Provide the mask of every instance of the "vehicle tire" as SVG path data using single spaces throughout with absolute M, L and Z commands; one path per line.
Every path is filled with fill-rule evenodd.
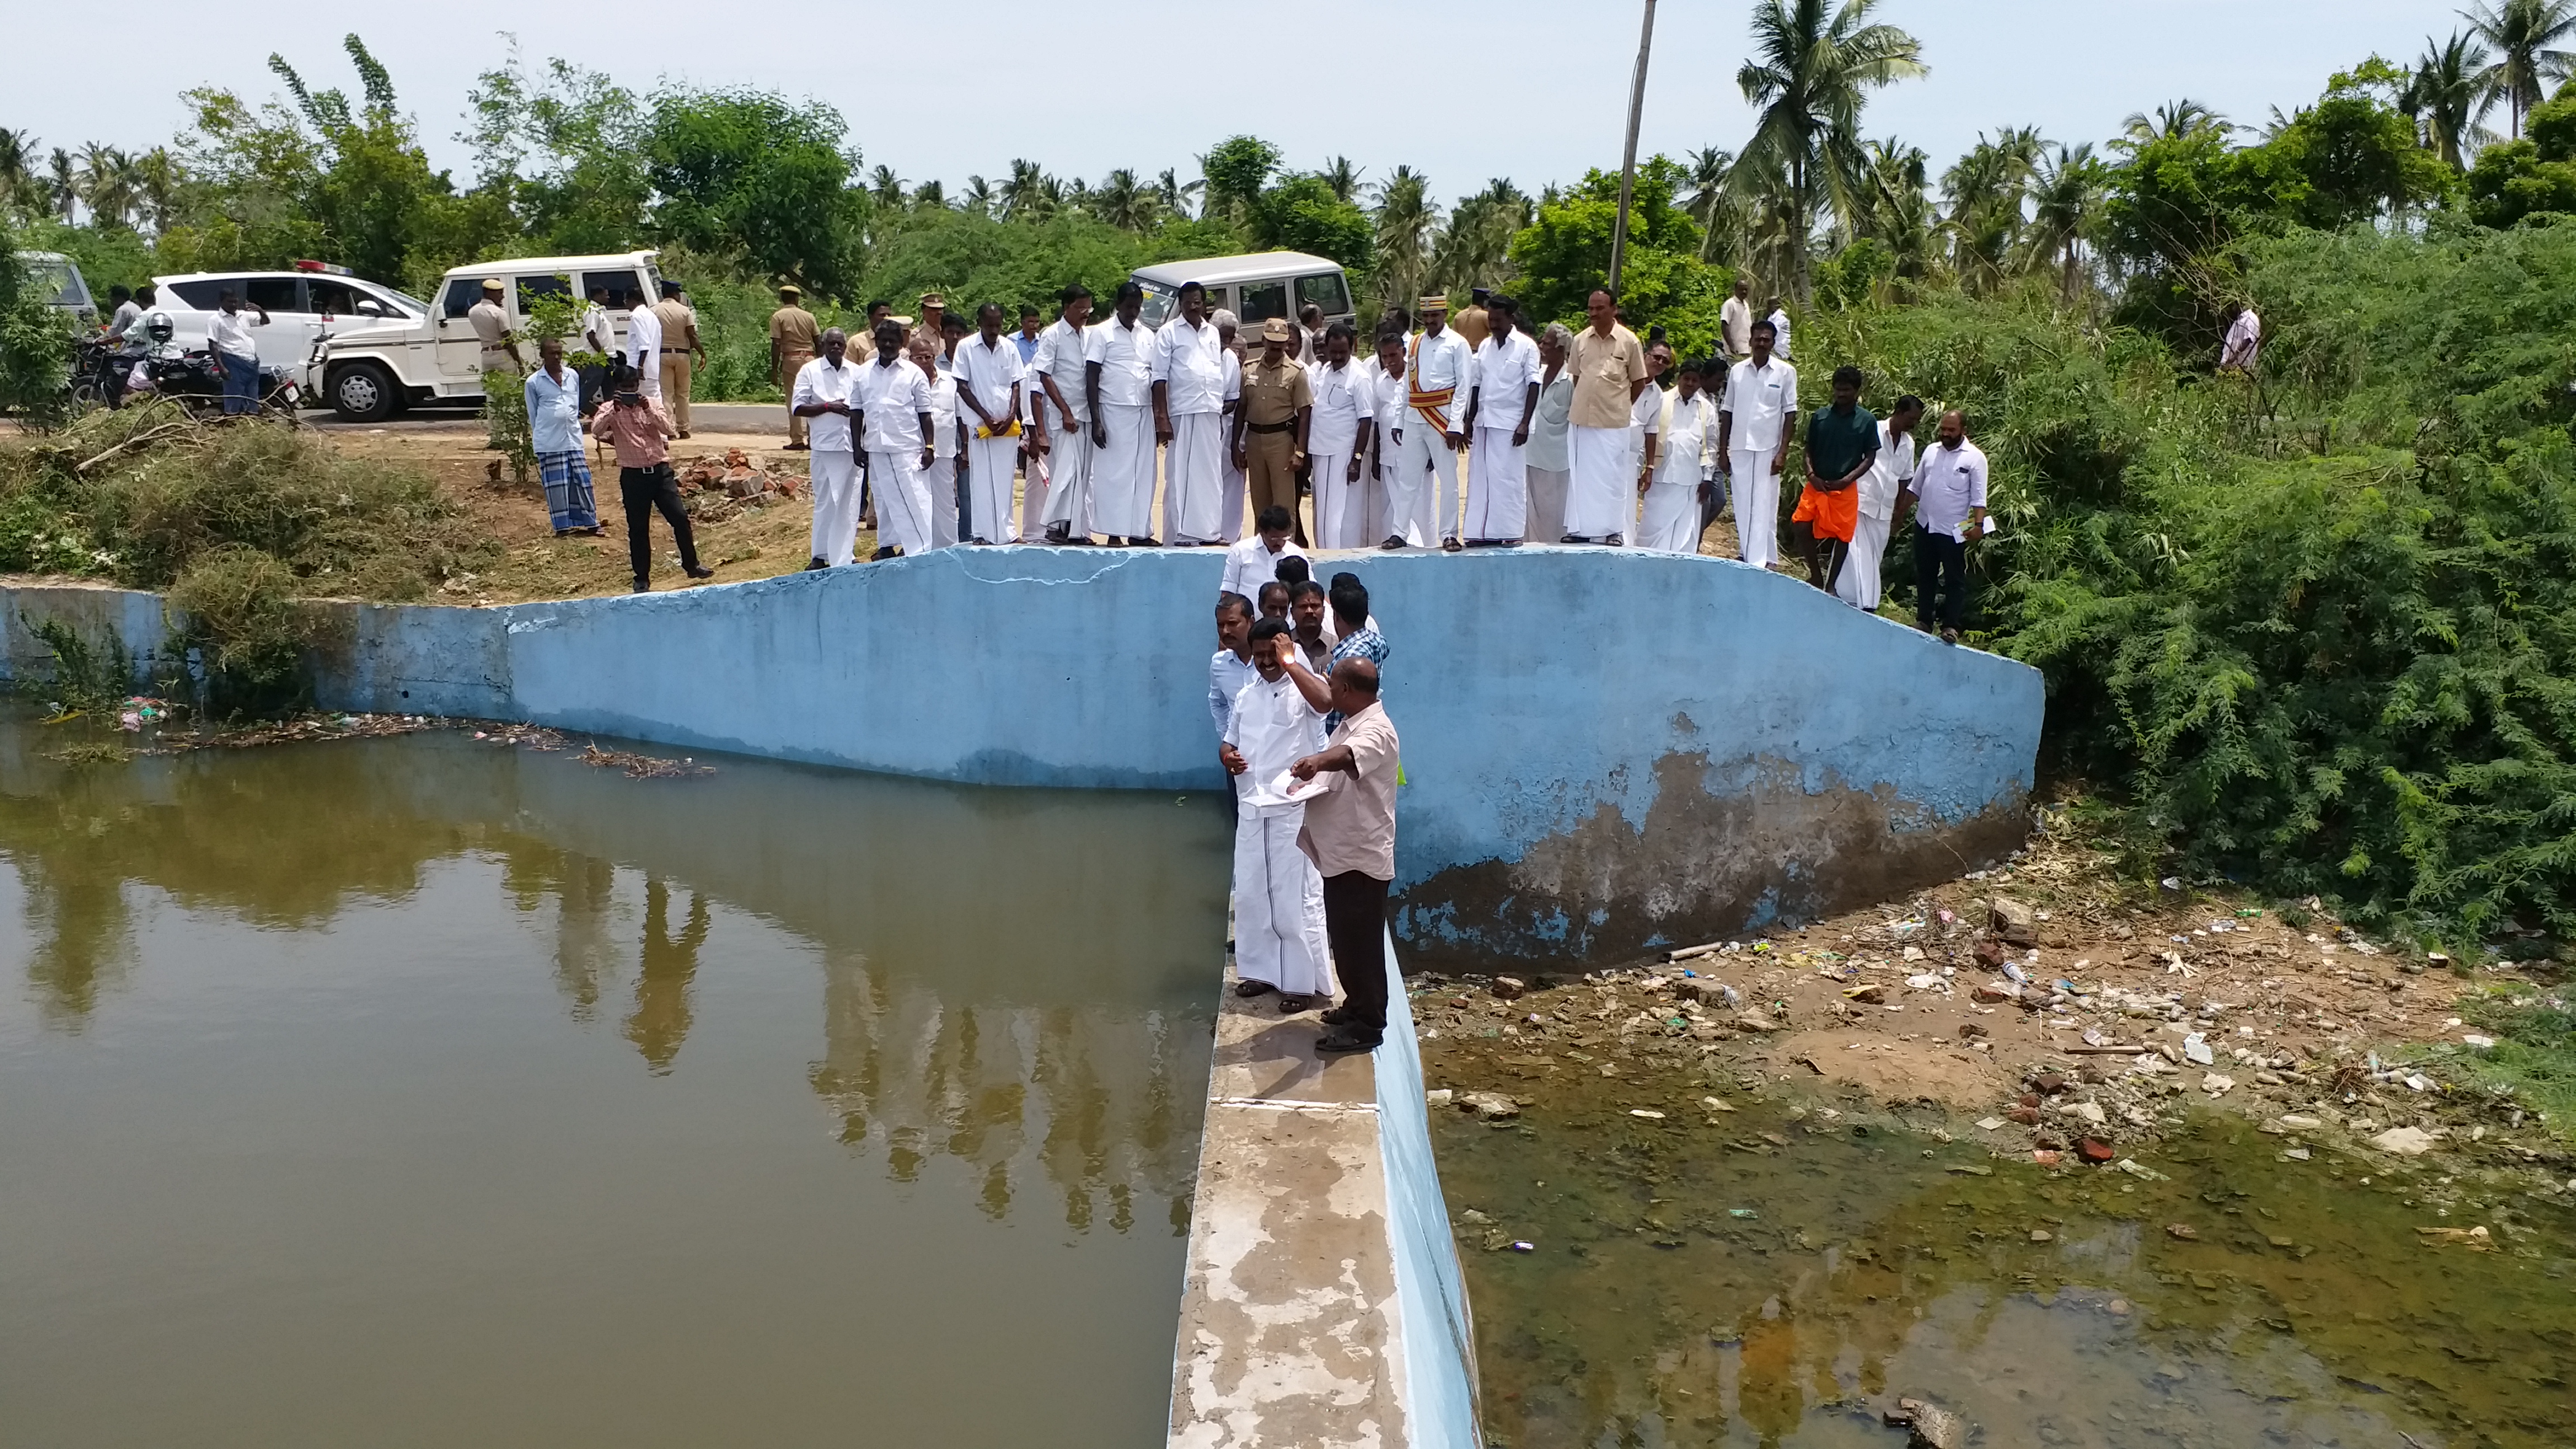
M 375 423 L 391 417 L 401 393 L 391 376 L 380 364 L 361 361 L 336 368 L 329 374 L 327 385 L 328 402 L 341 420 L 356 423 Z
M 96 382 L 84 379 L 73 384 L 69 390 L 69 403 L 73 416 L 80 416 L 107 406 L 107 400 L 101 387 Z

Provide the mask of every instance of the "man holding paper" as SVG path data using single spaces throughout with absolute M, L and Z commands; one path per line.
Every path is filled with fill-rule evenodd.
M 1298 844 L 1307 812 L 1306 797 L 1319 793 L 1310 783 L 1293 779 L 1289 768 L 1325 747 L 1322 717 L 1289 676 L 1288 659 L 1296 655 L 1288 623 L 1266 618 L 1250 630 L 1251 662 L 1258 675 L 1242 685 L 1223 733 L 1219 759 L 1232 776 L 1238 799 L 1233 879 L 1237 992 L 1247 996 L 1277 989 L 1281 1014 L 1295 1014 L 1330 995 L 1322 877 Z
M 1979 447 L 1967 440 L 1962 412 L 1946 411 L 1938 423 L 1937 446 L 1922 456 L 1910 483 L 1901 490 L 1896 508 L 1901 515 L 1910 503 L 1914 510 L 1918 626 L 1928 633 L 1935 628 L 1935 598 L 1939 596 L 1940 638 L 1954 645 L 1964 621 L 1967 585 L 1966 550 L 1968 541 L 1984 536 L 1989 462 Z

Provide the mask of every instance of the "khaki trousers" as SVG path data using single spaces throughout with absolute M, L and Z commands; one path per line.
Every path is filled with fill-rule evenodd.
M 788 411 L 788 442 L 797 445 L 808 445 L 808 420 L 793 412 L 792 399 L 796 377 L 804 365 L 812 360 L 812 354 L 804 351 L 786 351 L 781 357 L 776 383 L 791 399 Z
M 685 352 L 665 352 L 658 361 L 663 402 L 675 426 L 683 433 L 690 431 L 690 389 L 692 374 L 692 358 Z
M 1244 439 L 1248 486 L 1252 516 L 1257 519 L 1261 511 L 1274 505 L 1286 508 L 1293 518 L 1298 512 L 1297 484 L 1293 464 L 1294 430 L 1266 433 L 1247 431 Z

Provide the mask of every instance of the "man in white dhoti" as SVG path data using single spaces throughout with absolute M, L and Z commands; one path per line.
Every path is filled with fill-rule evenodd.
M 961 469 L 963 463 L 957 380 L 953 372 L 944 365 L 938 348 L 915 332 L 907 341 L 907 356 L 924 377 L 930 400 L 929 465 L 917 477 L 929 501 L 930 549 L 935 550 L 959 545 L 967 535 L 960 529 L 965 497 Z
M 1225 379 L 1221 392 L 1221 430 L 1229 440 L 1220 457 L 1219 528 L 1213 541 L 1231 545 L 1241 538 L 1247 490 L 1246 470 L 1237 464 L 1230 437 L 1243 406 L 1242 388 L 1244 355 L 1240 341 L 1238 320 L 1233 312 L 1221 309 L 1210 314 L 1224 354 Z M 1165 535 L 1171 536 L 1175 496 L 1167 492 L 1164 507 Z
M 1888 543 L 1897 497 L 1913 484 L 1916 456 L 1915 432 L 1926 409 L 1920 398 L 1908 393 L 1899 397 L 1890 416 L 1879 424 L 1880 446 L 1859 486 L 1855 530 L 1848 557 L 1836 581 L 1835 595 L 1863 610 L 1876 612 L 1882 597 L 1881 567 Z
M 1142 286 L 1130 280 L 1117 290 L 1110 321 L 1086 330 L 1084 386 L 1094 448 L 1092 465 L 1093 523 L 1112 545 L 1156 546 L 1150 519 L 1156 483 L 1156 440 L 1152 359 L 1156 332 L 1141 323 Z
M 1401 534 L 1407 525 L 1393 515 L 1389 501 L 1402 460 L 1401 442 L 1409 415 L 1406 353 L 1408 338 L 1403 331 L 1391 328 L 1379 334 L 1369 376 L 1375 408 L 1373 485 L 1364 510 L 1369 526 L 1366 536 L 1372 542 Z
M 1569 428 L 1575 380 L 1568 367 L 1574 334 L 1562 323 L 1550 323 L 1539 335 L 1537 343 L 1541 367 L 1524 455 L 1527 504 L 1523 536 L 1524 542 L 1553 543 L 1565 537 L 1564 517 L 1570 473 Z
M 1647 450 L 1650 432 L 1660 438 L 1661 422 L 1669 396 L 1659 380 L 1673 368 L 1673 351 L 1658 327 L 1643 344 L 1650 384 L 1638 394 L 1631 409 L 1629 473 L 1637 480 L 1636 493 L 1641 504 L 1653 470 Z M 1636 532 L 1632 528 L 1628 532 L 1632 541 Z
M 1706 369 L 1719 365 L 1692 361 L 1679 368 L 1675 390 L 1663 402 L 1653 447 L 1655 458 L 1644 494 L 1643 516 L 1636 544 L 1642 549 L 1697 554 L 1700 538 L 1699 492 L 1706 465 L 1715 455 L 1716 409 L 1701 384 Z
M 1594 289 L 1586 302 L 1590 325 L 1575 335 L 1569 366 L 1576 380 L 1568 418 L 1569 481 L 1565 507 L 1565 542 L 1620 544 L 1634 512 L 1629 431 L 1633 404 L 1651 381 L 1643 350 L 1634 334 L 1618 322 L 1616 300 L 1607 289 Z
M 1157 441 L 1166 444 L 1165 469 L 1167 543 L 1173 546 L 1198 546 L 1219 541 L 1224 440 L 1223 414 L 1228 360 L 1217 331 L 1204 310 L 1204 287 L 1187 281 L 1179 288 L 1180 313 L 1156 332 L 1150 350 L 1152 403 Z
M 1518 325 L 1518 301 L 1506 295 L 1494 295 L 1485 307 L 1489 335 L 1475 350 L 1474 381 L 1464 423 L 1473 442 L 1469 457 L 1470 478 L 1462 533 L 1469 546 L 1515 546 L 1522 540 L 1527 518 L 1526 450 L 1536 411 L 1542 365 L 1537 345 Z
M 1419 308 L 1425 330 L 1411 342 L 1406 375 L 1409 413 L 1397 451 L 1398 465 L 1389 488 L 1390 533 L 1380 547 L 1426 546 L 1435 536 L 1445 551 L 1460 550 L 1462 451 L 1467 443 L 1465 413 L 1468 396 L 1474 385 L 1474 354 L 1464 339 L 1448 328 L 1446 295 L 1423 296 Z
M 853 563 L 860 499 L 858 452 L 851 425 L 853 393 L 862 365 L 846 360 L 847 335 L 840 328 L 832 328 L 821 334 L 822 355 L 801 365 L 793 381 L 790 402 L 792 414 L 807 421 L 812 512 L 809 571 Z
M 1374 420 L 1374 389 L 1352 357 L 1356 334 L 1349 324 L 1337 322 L 1324 330 L 1321 356 L 1310 377 L 1312 409 L 1308 432 L 1310 475 L 1312 481 L 1316 547 L 1327 549 L 1360 548 L 1372 541 L 1366 514 L 1369 491 L 1363 483 Z
M 1780 479 L 1785 463 L 1784 438 L 1788 422 L 1798 416 L 1798 376 L 1793 366 L 1773 355 L 1774 324 L 1764 319 L 1751 327 L 1751 357 L 1730 369 L 1719 405 L 1719 457 L 1730 479 L 1742 561 L 1768 570 L 1778 564 L 1779 501 Z
M 1220 747 L 1220 760 L 1233 778 L 1237 796 L 1237 824 L 1233 878 L 1237 993 L 1249 997 L 1277 990 L 1281 1014 L 1302 1012 L 1333 993 L 1328 973 L 1321 876 L 1296 843 L 1305 823 L 1305 804 L 1284 793 L 1288 767 L 1323 748 L 1322 716 L 1289 677 L 1282 645 L 1293 651 L 1288 624 L 1266 619 L 1253 627 L 1250 639 L 1256 678 L 1241 687 Z
M 1017 542 L 1018 532 L 1013 512 L 1013 478 L 1021 445 L 1023 364 L 1016 343 L 1003 332 L 1004 314 L 1000 304 L 986 301 L 977 311 L 977 333 L 957 348 L 954 371 L 959 387 L 960 420 L 966 426 L 965 461 L 968 542 L 985 545 Z
M 877 361 L 860 367 L 850 404 L 866 458 L 869 481 L 876 494 L 879 544 L 875 559 L 926 552 L 931 546 L 931 498 L 920 477 L 933 464 L 931 400 L 928 381 L 923 371 L 904 355 L 905 332 L 890 320 L 876 327 Z
M 1093 442 L 1085 380 L 1085 357 L 1092 292 L 1076 282 L 1061 292 L 1059 320 L 1042 333 L 1031 361 L 1031 453 L 1043 459 L 1048 482 L 1042 518 L 1046 543 L 1090 542 Z

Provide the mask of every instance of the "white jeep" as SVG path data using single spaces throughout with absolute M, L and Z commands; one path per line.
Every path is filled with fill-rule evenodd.
M 630 309 L 659 299 L 660 281 L 652 250 L 610 255 L 513 259 L 472 264 L 448 270 L 426 308 L 427 315 L 363 319 L 332 327 L 321 339 L 305 382 L 306 391 L 349 422 L 376 422 L 412 404 L 442 401 L 479 403 L 483 396 L 479 343 L 467 314 L 481 298 L 485 279 L 503 280 L 509 325 L 515 333 L 525 328 L 527 302 L 540 295 L 569 296 L 578 303 L 601 291 L 612 337 L 602 339 L 612 347 L 622 345 Z M 522 353 L 534 364 L 534 346 L 522 343 Z M 580 339 L 571 339 L 571 349 L 582 350 Z

